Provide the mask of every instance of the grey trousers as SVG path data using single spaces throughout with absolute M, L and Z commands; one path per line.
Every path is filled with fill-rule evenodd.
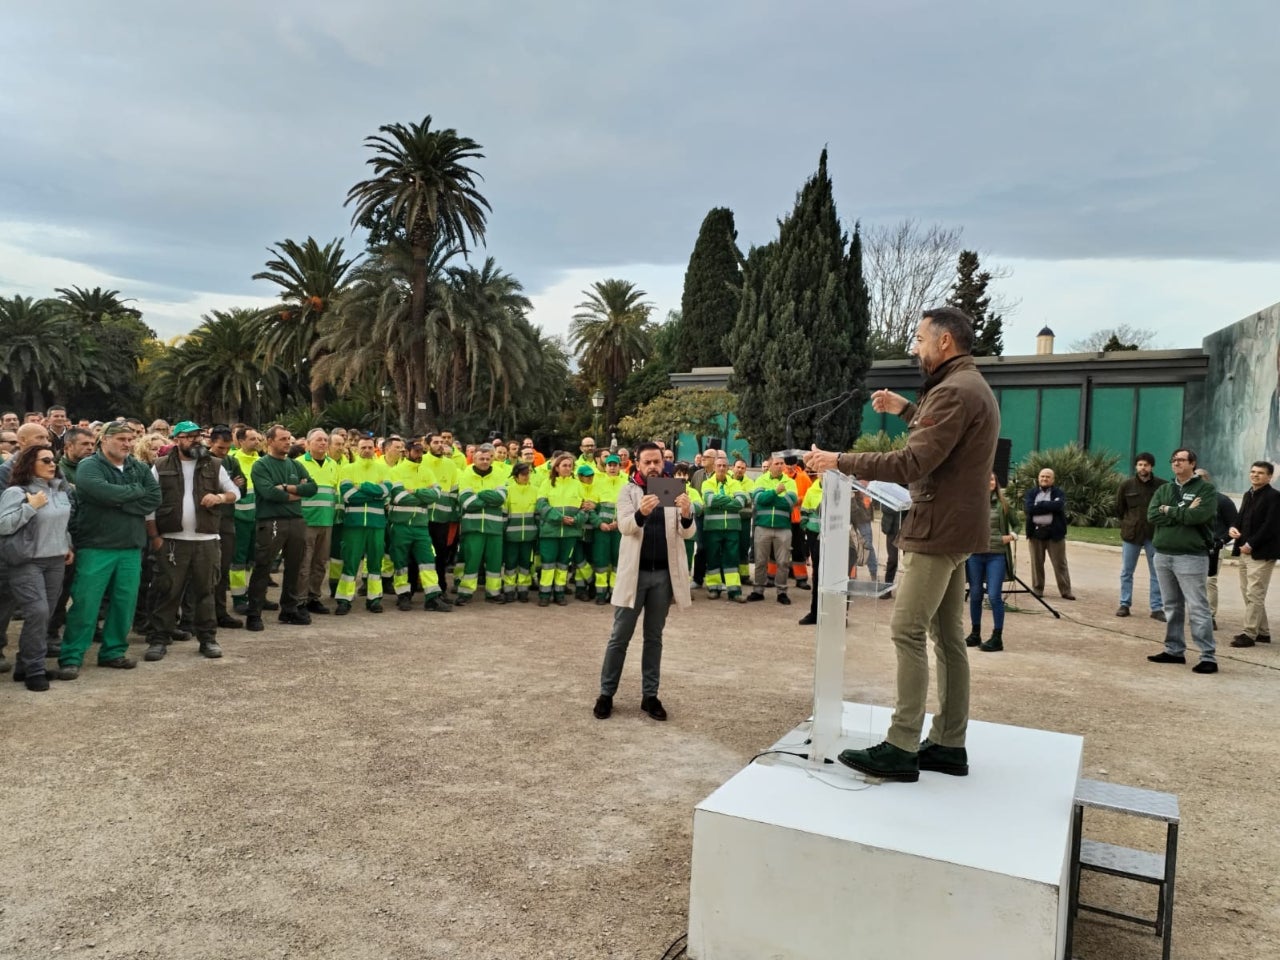
M 768 565 L 771 561 L 776 565 L 775 584 L 779 594 L 786 594 L 789 566 L 791 561 L 792 531 L 790 526 L 783 528 L 768 528 L 757 524 L 754 529 L 754 591 L 762 594 L 768 581 Z
M 306 528 L 304 553 L 296 593 L 302 603 L 320 599 L 327 594 L 329 578 L 328 570 L 333 526 L 307 526 Z
M 154 614 L 149 625 L 148 643 L 168 643 L 178 624 L 178 612 L 186 592 L 192 607 L 190 613 L 197 639 L 202 642 L 215 640 L 217 626 L 214 596 L 220 571 L 220 543 L 218 539 L 202 540 L 182 540 L 166 537 L 164 545 L 155 557 L 155 577 L 152 588 L 155 595 Z
M 24 564 L 8 568 L 8 580 L 14 608 L 24 616 L 19 642 L 17 668 L 28 676 L 44 675 L 48 624 L 61 590 L 66 565 L 64 556 L 36 559 Z
M 601 674 L 601 695 L 614 696 L 620 683 L 628 647 L 641 612 L 643 609 L 642 696 L 656 696 L 659 690 L 663 630 L 673 595 L 669 571 L 641 571 L 638 576 L 635 602 L 631 608 L 616 607 L 613 626 L 606 649 Z

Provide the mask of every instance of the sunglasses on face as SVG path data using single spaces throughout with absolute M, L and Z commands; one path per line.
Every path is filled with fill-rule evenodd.
M 54 458 L 50 457 L 36 457 L 36 462 L 44 464 L 53 464 L 56 462 Z

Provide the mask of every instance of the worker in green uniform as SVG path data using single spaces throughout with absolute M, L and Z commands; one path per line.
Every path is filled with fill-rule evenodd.
M 328 571 L 340 476 L 339 461 L 328 455 L 329 437 L 324 428 L 315 428 L 308 432 L 305 452 L 296 459 L 316 484 L 316 493 L 301 502 L 302 517 L 306 526 L 306 539 L 297 594 L 304 599 L 307 613 L 321 615 L 328 614 L 329 610 L 321 600 L 328 577 Z
M 597 476 L 594 482 L 594 494 L 596 506 L 596 523 L 592 548 L 592 565 L 594 573 L 597 605 L 607 605 L 610 601 L 611 593 L 615 583 L 621 540 L 616 509 L 618 494 L 628 479 L 621 474 L 621 460 L 617 455 L 609 454 L 603 458 L 604 473 Z
M 356 460 L 344 467 L 340 476 L 340 498 L 344 507 L 343 566 L 337 592 L 337 615 L 349 614 L 356 594 L 358 577 L 363 562 L 367 574 L 366 609 L 373 613 L 381 613 L 382 582 L 381 562 L 385 549 L 386 505 L 391 493 L 391 483 L 385 463 L 376 457 L 373 437 L 363 436 L 358 439 Z
M 301 502 L 316 496 L 317 485 L 298 462 L 287 458 L 294 441 L 290 431 L 281 424 L 273 424 L 265 433 L 266 454 L 254 462 L 251 476 L 257 500 L 254 568 L 249 581 L 246 629 L 257 632 L 263 629 L 261 613 L 266 607 L 266 594 L 269 583 L 271 564 L 277 556 L 283 556 L 279 621 L 285 624 L 305 626 L 312 622 L 297 591 L 306 541 L 306 525 L 303 519 Z
M 424 592 L 424 611 L 450 613 L 452 607 L 443 601 L 429 526 L 429 512 L 431 505 L 437 502 L 441 492 L 421 455 L 421 444 L 414 448 L 416 459 L 408 457 L 399 461 L 391 471 L 389 544 L 393 568 L 393 588 L 397 597 L 396 608 L 405 611 L 412 609 L 412 593 L 409 578 L 409 563 L 414 563 L 417 568 L 419 583 Z
M 573 478 L 574 460 L 572 454 L 562 453 L 552 458 L 550 475 L 546 486 L 540 490 L 537 506 L 539 525 L 539 549 L 542 563 L 539 588 L 539 606 L 547 607 L 553 598 L 558 605 L 567 605 L 566 595 L 569 573 L 575 546 L 588 519 L 588 512 L 583 509 L 583 487 Z
M 230 451 L 229 458 L 235 461 L 246 482 L 234 507 L 235 527 L 235 551 L 229 576 L 230 591 L 234 608 L 237 613 L 244 614 L 247 609 L 247 594 L 250 569 L 255 554 L 256 502 L 252 482 L 252 466 L 259 457 L 262 440 L 261 434 L 253 427 L 239 426 L 235 433 L 235 447 Z
M 538 489 L 531 483 L 531 464 L 519 459 L 513 466 L 505 503 L 506 523 L 504 534 L 503 595 L 505 602 L 528 602 L 532 581 L 532 561 L 538 534 L 536 515 Z
M 716 451 L 713 474 L 704 483 L 701 492 L 704 503 L 704 540 L 708 555 L 705 582 L 708 595 L 714 599 L 719 597 L 722 590 L 727 590 L 729 599 L 738 602 L 746 602 L 741 593 L 741 577 L 738 565 L 739 542 L 742 521 L 740 516 L 747 498 L 728 471 L 728 460 L 723 451 Z
M 475 448 L 472 465 L 460 473 L 458 483 L 459 506 L 461 511 L 461 547 L 464 569 L 458 591 L 457 605 L 467 604 L 478 589 L 480 570 L 484 571 L 484 585 L 486 602 L 502 603 L 503 539 L 505 522 L 506 476 L 491 465 L 495 451 L 493 445 L 486 443 Z

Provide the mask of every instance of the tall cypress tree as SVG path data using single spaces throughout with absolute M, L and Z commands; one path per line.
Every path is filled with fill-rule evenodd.
M 727 208 L 714 208 L 704 218 L 686 270 L 682 299 L 682 321 L 675 359 L 676 370 L 688 370 L 696 366 L 727 366 L 730 361 L 723 344 L 725 336 L 731 331 L 739 310 L 743 280 L 740 267 L 741 255 L 736 245 L 736 231 L 733 212 Z
M 997 356 L 1003 353 L 1002 330 L 1002 318 L 999 314 L 989 315 L 990 299 L 986 289 L 992 278 L 989 272 L 980 270 L 979 256 L 976 251 L 965 250 L 960 253 L 957 263 L 957 277 L 947 301 L 948 305 L 962 309 L 974 322 L 974 339 L 973 356 Z
M 730 387 L 739 397 L 738 417 L 741 429 L 757 451 L 775 450 L 784 444 L 786 419 L 793 411 L 862 387 L 868 365 L 869 300 L 862 274 L 860 235 L 856 231 L 852 244 L 840 227 L 824 148 L 817 171 L 799 192 L 793 212 L 779 224 L 779 238 L 767 247 L 752 250 L 747 262 L 742 304 L 732 333 L 725 344 L 735 367 Z M 856 398 L 833 411 L 829 406 L 797 415 L 793 421 L 793 441 L 802 448 L 819 437 L 826 446 L 844 450 L 856 436 L 861 420 L 861 405 Z

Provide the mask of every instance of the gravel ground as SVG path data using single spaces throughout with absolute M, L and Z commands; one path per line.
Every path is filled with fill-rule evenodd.
M 419 611 L 318 619 L 312 629 L 269 624 L 265 634 L 223 631 L 225 659 L 205 662 L 190 643 L 175 645 L 166 660 L 127 673 L 87 668 L 81 679 L 36 696 L 7 681 L 1 689 L 0 957 L 220 958 L 657 958 L 686 925 L 693 806 L 808 713 L 812 682 L 812 633 L 795 625 L 804 608 L 767 603 L 737 608 L 700 599 L 668 621 L 662 695 L 672 720 L 658 724 L 639 713 L 638 656 L 633 656 L 610 721 L 590 716 L 610 611 L 597 607 L 475 606 L 446 617 Z M 1242 611 L 1233 566 L 1223 567 L 1219 675 L 1148 664 L 1164 626 L 1142 616 L 1114 619 L 1119 551 L 1072 543 L 1069 556 L 1078 602 L 1061 602 L 1058 621 L 1024 598 L 1006 622 L 1006 652 L 973 655 L 973 717 L 1084 735 L 1086 775 L 1178 793 L 1183 816 L 1174 928 L 1175 958 L 1246 958 L 1280 956 L 1280 788 L 1277 776 L 1279 645 L 1230 650 Z M 892 657 L 887 625 L 891 603 L 859 603 L 851 620 L 846 680 L 849 699 L 892 702 Z M 1158 957 L 1158 942 L 1148 931 L 1087 916 L 1077 926 L 1077 956 L 1124 960 Z M 1089 834 L 1113 841 L 1159 847 L 1159 826 L 1090 814 Z M 1085 893 L 1138 911 L 1154 908 L 1154 890 L 1086 875 Z

